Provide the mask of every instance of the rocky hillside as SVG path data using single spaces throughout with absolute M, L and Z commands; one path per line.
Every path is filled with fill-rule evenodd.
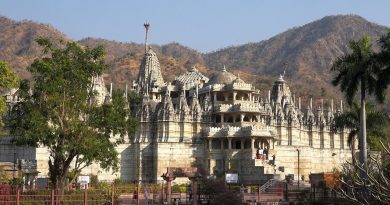
M 385 27 L 369 22 L 361 17 L 353 15 L 345 16 L 328 16 L 300 27 L 293 28 L 265 41 L 226 48 L 212 53 L 207 54 L 204 56 L 208 66 L 212 68 L 224 64 L 234 70 L 239 70 L 258 75 L 275 76 L 284 72 L 284 68 L 283 64 L 287 62 L 286 75 L 288 80 L 292 82 L 295 91 L 302 94 L 309 93 L 327 95 L 332 94 L 337 90 L 329 83 L 332 76 L 330 69 L 332 62 L 339 56 L 348 53 L 348 42 L 352 39 L 358 39 L 365 35 L 372 36 L 373 41 L 386 31 Z
M 365 35 L 371 36 L 375 40 L 386 31 L 385 27 L 369 22 L 358 16 L 349 15 L 345 16 L 330 16 L 299 27 L 293 28 L 264 41 L 225 48 L 211 53 L 202 54 L 192 49 L 173 42 L 166 45 L 151 45 L 159 57 L 163 75 L 166 80 L 173 80 L 175 76 L 183 73 L 194 65 L 204 73 L 209 73 L 222 68 L 224 64 L 231 71 L 237 74 L 242 78 L 264 90 L 269 89 L 277 76 L 285 71 L 282 65 L 286 63 L 286 78 L 292 87 L 292 91 L 307 98 L 311 96 L 318 98 L 341 97 L 337 89 L 330 85 L 331 73 L 329 72 L 332 62 L 335 58 L 348 52 L 348 42 L 352 39 L 357 39 Z M 17 22 L 0 16 L 0 60 L 8 61 L 22 78 L 29 78 L 30 76 L 26 69 L 33 60 L 42 54 L 34 40 L 39 37 L 47 37 L 57 42 L 61 40 L 71 40 L 53 27 L 28 21 Z M 133 43 L 123 43 L 103 39 L 87 38 L 78 41 L 81 45 L 92 47 L 103 44 L 107 53 L 106 61 L 111 67 L 104 76 L 107 82 L 114 82 L 115 87 L 124 87 L 124 83 L 130 84 L 136 78 L 144 49 L 144 45 Z
M 48 25 L 36 23 L 31 21 L 25 21 L 17 22 L 9 19 L 5 17 L 0 17 L 0 60 L 6 61 L 11 64 L 14 69 L 18 74 L 22 78 L 30 78 L 31 74 L 27 71 L 27 67 L 32 63 L 34 59 L 40 56 L 42 52 L 35 40 L 40 37 L 46 37 L 57 43 L 61 40 L 68 40 L 70 39 L 54 28 Z
M 105 79 L 110 82 L 114 82 L 114 85 L 123 87 L 125 83 L 131 84 L 131 81 L 137 77 L 139 68 L 144 52 L 144 45 L 132 43 L 123 43 L 101 39 L 87 38 L 79 41 L 80 44 L 85 46 L 94 47 L 98 45 L 103 45 L 107 53 L 106 56 L 107 63 L 110 63 L 111 69 L 106 72 Z M 163 46 L 151 45 L 153 49 L 159 57 L 163 76 L 165 80 L 172 81 L 175 76 L 171 73 L 180 74 L 185 72 L 194 65 L 203 72 L 207 73 L 209 71 L 204 64 L 203 58 L 201 54 L 194 50 L 183 46 L 177 43 L 171 43 Z

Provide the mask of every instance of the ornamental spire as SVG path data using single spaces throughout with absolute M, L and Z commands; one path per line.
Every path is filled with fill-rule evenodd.
M 147 46 L 148 32 L 150 26 L 151 25 L 147 22 L 144 23 L 145 33 L 145 54 L 147 51 Z

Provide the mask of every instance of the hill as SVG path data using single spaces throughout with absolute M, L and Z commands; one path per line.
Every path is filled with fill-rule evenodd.
M 332 62 L 339 56 L 346 54 L 348 51 L 348 42 L 352 39 L 358 39 L 365 35 L 371 36 L 374 41 L 381 35 L 385 33 L 386 27 L 369 22 L 360 16 L 352 15 L 340 15 L 338 16 L 328 16 L 300 27 L 293 28 L 264 41 L 226 48 L 205 55 L 205 60 L 208 66 L 212 68 L 224 64 L 233 70 L 239 70 L 265 77 L 270 76 L 276 76 L 284 72 L 284 63 L 287 63 L 286 72 L 287 79 L 291 82 L 294 91 L 302 95 L 310 93 L 317 97 L 332 95 L 338 95 L 335 88 L 329 83 L 332 76 L 330 70 Z
M 289 83 L 296 94 L 304 97 L 327 98 L 333 97 L 337 98 L 341 96 L 337 89 L 330 84 L 331 74 L 329 70 L 334 59 L 348 52 L 348 42 L 352 39 L 358 39 L 365 35 L 371 36 L 375 40 L 386 31 L 386 27 L 369 22 L 363 18 L 355 15 L 340 15 L 338 16 L 328 16 L 302 26 L 290 29 L 267 40 L 259 42 L 224 48 L 214 52 L 202 54 L 190 48 L 174 43 L 163 45 L 151 45 L 159 57 L 164 79 L 170 81 L 176 76 L 187 71 L 194 65 L 204 73 L 208 74 L 226 65 L 229 70 L 237 74 L 246 81 L 254 84 L 264 92 L 268 90 L 277 76 L 286 70 L 285 78 Z M 41 55 L 41 51 L 34 40 L 39 37 L 46 37 L 56 42 L 72 40 L 51 26 L 30 21 L 17 22 L 4 17 L 0 17 L 0 29 L 2 33 L 0 37 L 0 60 L 8 61 L 22 78 L 30 78 L 27 67 L 33 60 Z M 126 43 L 94 38 L 86 38 L 77 42 L 84 46 L 94 47 L 98 45 L 104 45 L 106 52 L 106 61 L 112 67 L 104 75 L 106 82 L 113 82 L 115 87 L 124 87 L 125 83 L 130 84 L 137 76 L 140 63 L 144 50 L 144 45 L 135 43 Z M 286 67 L 282 66 L 286 63 Z
M 144 45 L 133 43 L 123 43 L 114 41 L 110 41 L 102 39 L 86 38 L 78 41 L 80 44 L 85 46 L 94 47 L 98 45 L 102 45 L 105 47 L 107 63 L 111 65 L 111 69 L 107 71 L 104 77 L 109 82 L 114 82 L 114 85 L 123 88 L 126 83 L 130 85 L 132 80 L 136 79 L 141 61 L 144 53 Z M 194 50 L 183 46 L 177 43 L 172 43 L 162 46 L 156 45 L 152 45 L 153 50 L 155 51 L 159 58 L 163 76 L 165 80 L 172 81 L 175 76 L 170 74 L 174 73 L 177 75 L 184 73 L 193 66 L 195 66 L 204 73 L 208 73 L 208 69 L 205 67 L 202 55 Z
M 20 22 L 14 21 L 5 17 L 0 16 L 0 29 L 1 33 L 0 38 L 0 60 L 6 61 L 11 64 L 13 68 L 16 72 L 21 78 L 30 78 L 31 76 L 29 72 L 27 71 L 27 67 L 32 63 L 34 59 L 40 56 L 42 52 L 35 40 L 40 37 L 45 37 L 51 39 L 55 43 L 59 43 L 60 40 L 70 40 L 65 35 L 49 25 L 41 24 L 30 21 L 25 20 Z

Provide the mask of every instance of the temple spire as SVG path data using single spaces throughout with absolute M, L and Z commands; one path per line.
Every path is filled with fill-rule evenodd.
M 109 94 L 111 99 L 112 97 L 112 86 L 113 88 L 112 83 L 110 83 L 110 93 Z
M 334 102 L 332 97 L 331 104 L 331 111 L 333 114 L 334 110 Z
M 313 108 L 313 101 L 311 97 L 310 99 L 310 110 L 314 109 Z
M 298 109 L 301 110 L 301 97 L 299 97 L 298 100 Z

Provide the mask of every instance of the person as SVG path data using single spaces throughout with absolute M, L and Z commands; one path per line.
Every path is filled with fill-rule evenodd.
M 190 185 L 188 193 L 189 195 L 189 201 L 192 202 L 192 188 Z
M 262 159 L 263 157 L 263 149 L 258 148 L 257 153 L 257 159 Z
M 275 164 L 275 155 L 272 156 L 272 162 L 274 166 Z
M 263 152 L 264 156 L 264 157 L 267 161 L 268 159 L 268 148 L 266 145 Z
M 240 196 L 243 201 L 244 198 L 245 188 L 243 184 L 241 184 L 240 191 Z

